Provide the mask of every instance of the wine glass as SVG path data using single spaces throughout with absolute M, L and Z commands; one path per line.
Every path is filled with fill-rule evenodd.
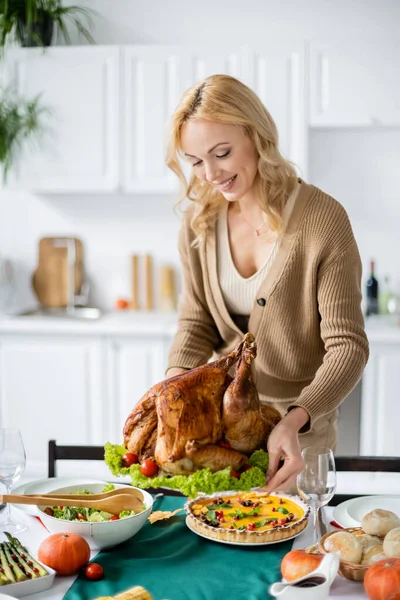
M 299 494 L 304 501 L 309 505 L 313 516 L 313 544 L 317 545 L 321 536 L 318 518 L 318 512 L 320 508 L 328 503 L 332 498 L 335 492 L 336 486 L 336 471 L 333 453 L 330 448 L 322 447 L 314 447 L 310 446 L 303 449 L 301 454 L 304 464 L 304 470 L 297 475 L 297 486 Z
M 24 471 L 26 462 L 25 450 L 20 431 L 12 428 L 0 428 L 0 482 L 5 486 L 7 494 L 10 494 L 12 485 L 18 480 Z M 11 533 L 19 533 L 26 530 L 26 526 L 14 522 L 11 518 L 10 503 L 6 504 L 6 520 L 1 526 L 0 531 L 7 531 Z

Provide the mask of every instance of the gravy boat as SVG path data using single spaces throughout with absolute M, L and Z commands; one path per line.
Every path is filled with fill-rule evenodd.
M 280 582 L 272 585 L 270 589 L 270 594 L 277 598 L 284 600 L 326 600 L 329 595 L 329 590 L 331 585 L 337 574 L 339 566 L 339 556 L 335 553 L 330 553 L 325 555 L 318 568 L 308 574 L 289 583 Z

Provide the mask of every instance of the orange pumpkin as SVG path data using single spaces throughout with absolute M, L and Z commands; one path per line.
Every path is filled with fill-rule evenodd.
M 364 582 L 364 588 L 370 600 L 400 600 L 400 559 L 392 558 L 387 558 L 379 561 L 369 567 L 365 575 Z
M 293 581 L 308 574 L 313 571 L 318 567 L 324 556 L 318 553 L 310 553 L 303 549 L 293 550 L 286 554 L 281 563 L 281 572 L 284 579 L 289 582 Z
M 77 534 L 55 533 L 46 538 L 40 545 L 38 551 L 38 560 L 56 571 L 58 575 L 71 575 L 77 573 L 81 567 L 87 564 L 90 558 L 90 547 L 86 540 L 81 536 Z

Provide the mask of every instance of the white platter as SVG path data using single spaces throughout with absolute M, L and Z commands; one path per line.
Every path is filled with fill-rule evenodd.
M 34 481 L 23 484 L 12 490 L 12 494 L 43 494 L 62 487 L 78 485 L 83 485 L 90 483 L 102 483 L 106 484 L 107 482 L 103 480 L 99 480 L 81 477 L 55 477 L 53 478 L 48 478 Z M 31 505 L 13 504 L 14 507 L 34 516 L 38 516 L 39 512 L 36 505 Z
M 360 527 L 362 519 L 367 513 L 374 509 L 379 508 L 392 511 L 400 517 L 400 496 L 369 496 L 354 498 L 346 501 L 333 508 L 333 519 L 340 525 L 345 528 L 354 527 Z
M 347 512 L 350 518 L 360 523 L 366 514 L 375 509 L 382 509 L 391 511 L 400 517 L 400 496 L 365 496 L 367 497 L 354 498 L 349 504 L 347 508 Z
M 347 508 L 352 499 L 344 502 L 334 507 L 333 514 L 333 519 L 340 525 L 345 528 L 355 527 L 359 527 L 359 522 L 353 520 L 349 516 L 347 512 Z
M 5 592 L 4 596 L 1 592 L 0 596 L 0 600 L 11 598 L 20 598 L 29 595 L 38 593 L 47 590 L 52 586 L 56 573 L 53 569 L 40 563 L 48 571 L 48 575 L 34 579 L 29 579 L 19 582 L 7 584 L 0 589 Z
M 269 545 L 274 544 L 286 542 L 287 540 L 291 540 L 300 535 L 304 530 L 290 537 L 288 537 L 282 540 L 270 541 L 269 542 L 253 543 L 233 542 L 219 539 L 215 539 L 202 534 L 194 530 L 191 526 L 188 517 L 186 517 L 186 524 L 190 531 L 203 538 L 213 542 L 222 543 L 228 545 L 232 545 L 244 547 L 249 547 Z

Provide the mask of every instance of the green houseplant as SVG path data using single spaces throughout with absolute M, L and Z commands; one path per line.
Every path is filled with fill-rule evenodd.
M 24 142 L 40 129 L 40 116 L 45 110 L 39 103 L 40 98 L 38 96 L 30 100 L 13 97 L 8 92 L 0 91 L 0 165 L 3 171 L 3 183 L 6 184 L 9 170 L 16 160 L 17 154 L 21 149 Z
M 71 42 L 67 24 L 72 24 L 83 37 L 90 43 L 94 42 L 90 32 L 93 24 L 92 17 L 96 13 L 92 9 L 76 6 L 62 6 L 62 0 L 0 0 L 0 47 L 5 47 L 7 40 L 16 41 L 22 46 L 50 46 L 52 41 L 54 26 L 58 37 L 63 39 L 67 45 Z

